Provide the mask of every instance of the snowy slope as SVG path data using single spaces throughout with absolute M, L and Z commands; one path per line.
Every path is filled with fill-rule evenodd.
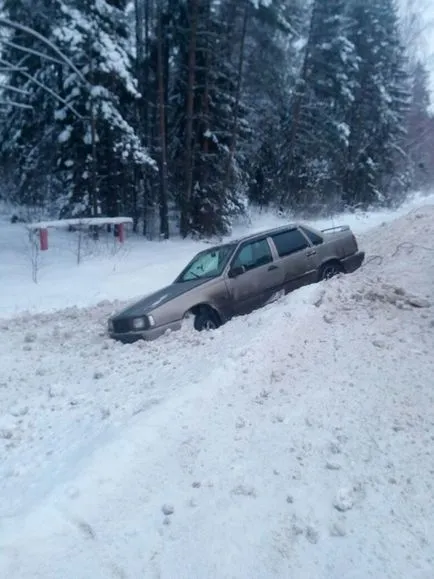
M 209 335 L 183 331 L 149 344 L 120 345 L 105 338 L 105 321 L 114 304 L 35 315 L 25 314 L 0 322 L 0 497 L 0 577 L 11 579 L 102 579 L 113 578 L 212 579 L 263 579 L 272 577 L 301 579 L 432 578 L 434 574 L 434 464 L 433 453 L 434 429 L 434 309 L 434 206 L 427 205 L 361 234 L 360 244 L 367 252 L 367 264 L 357 273 L 303 289 L 258 312 L 235 320 Z
M 38 284 L 32 282 L 32 254 L 26 229 L 23 225 L 9 223 L 10 213 L 4 212 L 0 216 L 0 281 L 2 285 L 2 298 L 0 302 L 0 318 L 25 311 L 40 312 L 66 307 L 94 305 L 104 300 L 128 300 L 155 290 L 171 282 L 198 250 L 204 249 L 205 244 L 186 240 L 170 240 L 166 242 L 149 242 L 138 236 L 129 237 L 122 248 L 110 234 L 96 243 L 85 237 L 81 240 L 81 264 L 77 267 L 77 255 L 78 239 L 77 234 L 49 229 L 49 250 L 38 254 L 37 276 Z M 349 224 L 358 235 L 371 227 L 394 219 L 423 203 L 434 202 L 434 194 L 424 198 L 417 194 L 397 211 L 380 211 L 373 213 L 359 213 L 343 215 L 335 219 L 327 218 L 311 222 L 316 227 L 328 227 L 344 223 Z M 241 223 L 235 226 L 233 236 L 237 237 L 249 232 L 281 225 L 286 221 L 271 214 L 253 214 L 249 223 Z

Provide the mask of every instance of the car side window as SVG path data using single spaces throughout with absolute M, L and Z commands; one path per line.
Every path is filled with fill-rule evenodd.
M 319 245 L 323 243 L 323 238 L 314 232 L 304 227 L 300 227 L 300 228 L 303 232 L 309 239 L 313 245 Z
M 243 267 L 247 270 L 250 270 L 267 264 L 273 261 L 271 250 L 266 239 L 263 239 L 255 242 L 248 243 L 242 247 L 239 251 L 232 264 L 232 268 Z
M 306 239 L 301 232 L 297 229 L 293 229 L 272 235 L 272 239 L 276 247 L 279 257 L 284 257 L 308 247 L 310 247 Z

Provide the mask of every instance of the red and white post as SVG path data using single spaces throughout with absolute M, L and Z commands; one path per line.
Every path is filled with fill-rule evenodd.
M 119 223 L 117 226 L 118 235 L 118 239 L 120 243 L 124 243 L 125 239 L 125 232 L 124 225 L 123 223 Z
M 44 228 L 39 229 L 40 247 L 40 251 L 44 251 L 48 250 L 48 229 Z

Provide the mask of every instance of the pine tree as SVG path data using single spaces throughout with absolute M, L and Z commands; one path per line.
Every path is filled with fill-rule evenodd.
M 239 97 L 239 67 L 228 59 L 227 29 L 222 14 L 228 6 L 224 3 L 200 2 L 189 0 L 184 11 L 179 14 L 178 30 L 182 31 L 177 38 L 178 44 L 176 70 L 176 83 L 171 100 L 171 114 L 172 137 L 171 141 L 172 177 L 178 188 L 181 217 L 181 232 L 184 236 L 191 233 L 203 236 L 225 233 L 229 228 L 229 217 L 243 208 L 239 190 L 243 181 L 243 170 L 239 163 L 238 145 L 248 132 L 244 106 Z
M 13 192 L 16 202 L 60 209 L 62 215 L 126 214 L 133 216 L 136 228 L 143 218 L 143 233 L 158 213 L 160 236 L 169 236 L 169 221 L 179 214 L 181 235 L 209 236 L 228 232 L 233 215 L 244 210 L 247 194 L 251 202 L 302 210 L 398 200 L 409 184 L 425 187 L 432 177 L 433 120 L 428 110 L 426 73 L 421 66 L 411 67 L 405 61 L 394 0 L 216 0 L 68 0 L 3 0 L 6 16 L 40 32 L 47 41 L 13 27 L 2 48 L 2 61 L 16 66 L 6 72 L 2 91 L 3 125 L 0 140 L 0 177 Z M 413 84 L 409 112 L 406 71 L 410 70 Z M 15 67 L 22 62 L 27 70 Z
M 32 207 L 44 207 L 48 210 L 47 203 L 53 202 L 59 193 L 59 186 L 52 171 L 55 161 L 54 136 L 52 121 L 56 102 L 53 97 L 58 89 L 59 75 L 59 65 L 56 61 L 56 55 L 51 52 L 44 43 L 33 35 L 18 29 L 12 28 L 5 32 L 8 36 L 2 47 L 2 65 L 10 70 L 5 73 L 4 85 L 8 88 L 4 91 L 3 98 L 5 105 L 0 143 L 0 158 L 3 168 L 3 173 L 8 180 L 11 199 L 15 203 Z M 9 20 L 31 28 L 44 37 L 49 38 L 51 33 L 51 26 L 59 16 L 57 6 L 47 0 L 36 0 L 30 4 L 29 0 L 5 0 L 3 5 L 4 13 Z
M 281 183 L 279 176 L 285 164 L 285 130 L 288 124 L 286 116 L 303 56 L 297 44 L 304 33 L 306 8 L 297 0 L 273 1 L 266 6 L 262 5 L 252 13 L 247 42 L 247 52 L 245 82 L 245 101 L 248 108 L 248 121 L 251 127 L 253 137 L 247 145 L 246 154 L 248 161 L 249 183 L 249 198 L 254 204 L 269 205 L 280 199 Z
M 55 38 L 78 68 L 80 75 L 65 70 L 62 84 L 64 96 L 79 114 L 74 114 L 69 107 L 60 107 L 56 112 L 60 148 L 59 167 L 70 185 L 68 202 L 65 207 L 66 213 L 118 215 L 120 211 L 130 214 L 134 211 L 136 169 L 144 173 L 155 168 L 155 162 L 151 159 L 134 126 L 136 101 L 140 98 L 133 72 L 133 60 L 130 47 L 129 29 L 125 14 L 127 4 L 126 0 L 70 0 L 67 6 L 63 5 L 63 23 L 52 31 Z
M 342 194 L 341 186 L 343 170 L 343 161 L 348 144 L 349 129 L 345 121 L 347 112 L 354 98 L 354 77 L 357 66 L 353 43 L 349 40 L 350 24 L 346 14 L 346 2 L 342 0 L 314 0 L 303 64 L 289 113 L 287 129 L 286 154 L 287 165 L 282 185 L 285 189 L 283 203 L 293 206 L 301 203 L 312 208 L 320 208 L 323 204 L 332 205 L 340 201 Z
M 406 170 L 402 149 L 404 141 L 404 123 L 408 100 L 407 75 L 405 69 L 404 51 L 400 41 L 396 8 L 393 0 L 353 0 L 351 7 L 351 16 L 353 20 L 352 41 L 355 45 L 359 61 L 355 98 L 348 117 L 348 123 L 350 130 L 347 169 L 344 181 L 345 199 L 348 204 L 361 203 L 365 205 L 377 202 L 385 202 L 400 189 L 399 178 Z

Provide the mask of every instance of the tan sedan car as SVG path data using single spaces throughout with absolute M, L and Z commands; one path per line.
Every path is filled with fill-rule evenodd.
M 187 316 L 194 316 L 194 326 L 196 330 L 215 329 L 235 316 L 246 314 L 268 303 L 277 297 L 302 286 L 335 276 L 340 273 L 350 273 L 360 267 L 366 254 L 359 249 L 354 235 L 348 226 L 341 226 L 319 231 L 301 224 L 293 224 L 259 233 L 207 249 L 197 254 L 171 285 L 143 298 L 111 317 L 108 323 L 109 336 L 124 342 L 130 342 L 140 339 L 155 339 L 169 330 L 178 330 Z

